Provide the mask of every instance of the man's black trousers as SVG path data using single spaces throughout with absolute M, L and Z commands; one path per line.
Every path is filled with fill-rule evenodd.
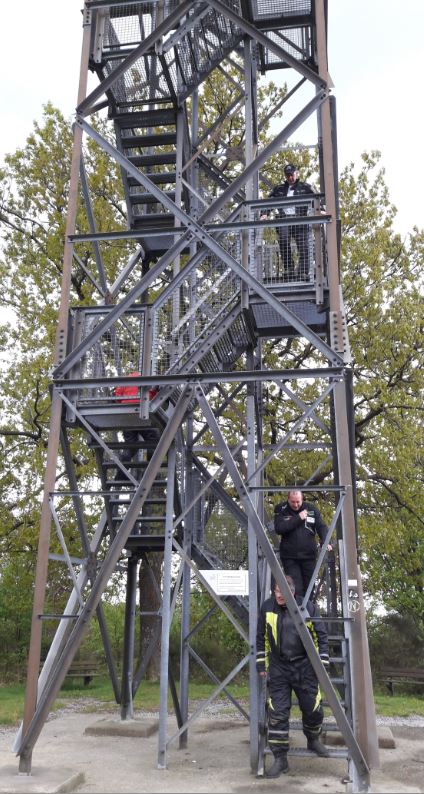
M 306 591 L 314 571 L 316 562 L 316 558 L 310 558 L 298 559 L 290 558 L 281 560 L 285 575 L 290 575 L 293 579 L 295 586 L 296 595 L 302 597 Z M 310 596 L 311 601 L 313 598 L 313 589 Z
M 308 739 L 314 739 L 320 735 L 323 718 L 323 709 L 321 703 L 321 695 L 317 678 L 308 657 L 306 656 L 291 662 L 272 659 L 268 673 L 268 738 L 269 746 L 275 756 L 287 752 L 289 745 L 289 719 L 292 702 L 292 692 L 296 694 L 302 715 L 303 732 Z
M 286 226 L 277 228 L 280 253 L 283 265 L 285 277 L 290 279 L 294 277 L 295 264 L 293 258 L 291 247 L 291 241 L 294 240 L 298 253 L 299 277 L 305 280 L 309 278 L 310 258 L 309 252 L 310 240 L 309 228 L 306 226 Z

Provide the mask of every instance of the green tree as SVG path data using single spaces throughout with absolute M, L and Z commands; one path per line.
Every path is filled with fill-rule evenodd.
M 424 603 L 424 496 L 422 486 L 422 468 L 424 443 L 423 408 L 423 234 L 414 229 L 409 240 L 404 241 L 393 230 L 395 209 L 390 202 L 383 169 L 377 170 L 379 152 L 363 155 L 362 166 L 357 174 L 352 164 L 341 173 L 340 188 L 342 215 L 342 273 L 355 381 L 355 424 L 357 455 L 359 526 L 367 590 L 374 600 L 405 615 L 415 615 L 423 627 Z
M 0 329 L 2 370 L 0 443 L 2 457 L 0 514 L 1 518 L 0 549 L 2 568 L 0 581 L 1 601 L 10 605 L 10 621 L 26 627 L 20 634 L 24 646 L 28 646 L 27 615 L 32 599 L 32 588 L 23 582 L 33 582 L 37 548 L 40 507 L 48 437 L 50 402 L 48 388 L 53 351 L 62 274 L 63 245 L 68 197 L 72 128 L 59 111 L 48 104 L 41 124 L 36 123 L 23 148 L 5 157 L 5 165 L 0 170 L 0 213 L 2 244 L 0 275 L 2 287 L 2 317 L 8 316 Z M 85 153 L 86 169 L 98 215 L 109 228 L 122 228 L 123 215 L 118 203 L 107 203 L 107 195 L 119 195 L 118 171 L 88 143 Z M 78 255 L 84 267 L 74 267 L 72 279 L 72 303 L 93 303 L 95 288 L 88 274 L 93 266 L 93 254 L 89 247 L 79 244 Z M 51 572 L 56 586 L 47 593 L 47 604 L 61 608 L 68 583 L 63 568 L 52 563 Z M 94 467 L 83 440 L 76 437 L 72 452 L 78 478 L 89 477 Z M 69 512 L 69 500 L 58 507 L 68 518 L 70 550 L 80 551 L 74 519 Z M 106 250 L 104 260 L 111 276 L 123 253 L 110 255 Z M 78 231 L 88 231 L 86 217 L 79 206 L 77 221 Z M 59 470 L 58 488 L 63 475 Z

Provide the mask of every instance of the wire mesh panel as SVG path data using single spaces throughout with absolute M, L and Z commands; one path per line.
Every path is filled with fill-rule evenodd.
M 283 203 L 279 201 L 280 206 L 267 210 L 268 214 L 285 221 L 282 225 L 258 231 L 256 245 L 256 257 L 251 263 L 251 271 L 258 279 L 271 286 L 292 282 L 315 283 L 317 255 L 321 264 L 322 259 L 321 252 L 324 236 L 323 227 L 317 227 L 306 222 L 307 216 L 317 215 L 317 197 L 307 199 L 303 196 L 296 199 L 284 199 Z
M 208 9 L 206 13 L 201 14 L 185 38 L 181 40 L 175 50 L 175 56 L 177 60 L 184 85 L 189 89 L 200 83 L 211 70 L 215 64 L 219 63 L 242 40 L 242 33 L 229 19 L 212 9 Z M 240 12 L 238 1 L 225 3 L 236 13 Z M 190 91 L 179 91 L 179 98 L 186 96 Z
M 308 15 L 312 14 L 312 4 L 311 0 L 250 0 L 253 18 L 256 21 L 288 17 Z
M 102 60 L 105 78 L 120 64 L 129 53 L 149 36 L 160 22 L 158 15 L 158 3 L 135 3 L 111 8 L 102 27 L 103 32 L 102 49 Z M 169 87 L 161 65 L 155 54 L 146 53 L 135 62 L 114 84 L 112 91 L 117 103 L 123 105 L 137 101 L 159 101 L 164 98 L 169 99 Z
M 215 561 L 219 561 L 223 568 L 235 569 L 245 567 L 247 563 L 248 548 L 247 531 L 221 502 L 217 501 L 211 492 L 209 501 L 206 505 L 206 518 L 203 539 L 204 548 L 214 555 Z M 215 567 L 221 567 L 217 563 Z
M 222 59 L 242 41 L 242 33 L 233 22 L 214 10 L 193 4 L 193 8 L 181 21 L 183 25 L 180 33 L 178 24 L 163 37 L 161 58 L 154 52 L 146 52 L 118 79 L 111 89 L 117 104 L 121 106 L 137 102 L 152 103 L 177 98 L 180 102 L 189 95 L 194 87 L 199 84 Z M 102 33 L 101 60 L 105 78 L 113 71 L 136 46 L 143 42 L 178 4 L 168 3 L 163 15 L 159 16 L 159 3 L 134 3 L 111 9 L 109 14 L 104 12 L 101 29 Z M 226 4 L 239 15 L 240 9 L 238 0 L 227 0 Z
M 88 349 L 72 372 L 72 378 L 84 379 L 117 377 L 123 375 L 128 375 L 133 371 L 143 372 L 143 341 L 145 321 L 145 311 L 143 307 L 126 313 L 108 328 Z M 74 346 L 84 342 L 104 319 L 108 313 L 107 309 L 90 308 L 77 310 L 74 315 Z M 78 390 L 78 402 L 91 401 L 108 401 L 113 402 L 115 398 L 107 386 L 92 386 Z
M 200 359 L 196 355 L 205 343 L 205 335 L 210 335 L 213 329 L 223 320 L 239 294 L 239 280 L 232 270 L 214 255 L 208 255 L 197 266 L 194 272 L 188 272 L 187 277 L 177 289 L 154 312 L 153 329 L 153 374 L 168 374 L 181 370 L 192 361 L 194 366 Z M 238 235 L 228 235 L 224 246 L 237 260 L 240 256 Z
M 311 34 L 311 29 L 308 25 L 303 27 L 290 28 L 284 29 L 284 34 L 274 31 L 269 31 L 267 35 L 272 40 L 281 47 L 292 57 L 300 61 L 307 61 L 311 59 L 313 55 L 313 50 Z M 280 68 L 285 65 L 280 57 L 269 49 L 264 49 L 263 56 L 263 64 L 264 68 Z

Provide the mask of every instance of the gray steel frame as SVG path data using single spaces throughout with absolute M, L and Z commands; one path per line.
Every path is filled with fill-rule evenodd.
M 289 40 L 281 34 L 281 45 L 250 21 L 220 0 L 199 3 L 194 15 L 192 2 L 182 2 L 86 97 L 92 12 L 113 4 L 86 0 L 83 20 L 84 32 L 64 259 L 64 276 L 56 345 L 51 426 L 40 533 L 24 720 L 13 749 L 20 755 L 20 771 L 30 773 L 33 748 L 94 611 L 100 620 L 110 674 L 123 719 L 132 717 L 135 581 L 136 559 L 128 564 L 127 614 L 123 681 L 120 689 L 99 601 L 167 453 L 168 457 L 161 633 L 161 669 L 158 767 L 165 768 L 167 745 L 179 737 L 181 747 L 188 742 L 188 727 L 201 711 L 188 715 L 189 657 L 194 658 L 218 686 L 205 705 L 224 690 L 249 721 L 251 769 L 264 769 L 259 729 L 261 697 L 254 656 L 258 593 L 265 598 L 270 571 L 279 584 L 308 655 L 346 741 L 354 791 L 369 791 L 370 768 L 378 763 L 378 755 L 362 591 L 356 551 L 354 487 L 348 419 L 349 403 L 344 356 L 346 335 L 338 272 L 337 205 L 334 120 L 327 66 L 324 0 L 315 0 L 316 71 L 288 52 Z M 75 378 L 82 358 L 171 265 L 173 270 L 171 283 L 146 311 L 149 319 L 211 253 L 241 279 L 241 307 L 249 309 L 249 293 L 255 294 L 323 356 L 328 366 L 296 370 L 264 370 L 259 341 L 256 350 L 247 349 L 245 371 L 199 372 L 195 356 L 172 374 L 136 377 L 133 382 L 144 389 L 160 384 L 161 405 L 180 388 L 180 397 L 168 415 L 163 411 L 164 432 L 140 482 L 122 463 L 81 407 L 69 398 L 83 388 L 116 385 L 126 378 Z M 105 104 L 96 102 L 106 96 L 143 54 L 155 53 L 164 69 L 165 56 L 210 9 L 236 25 L 244 33 L 244 85 L 246 133 L 246 164 L 241 173 L 199 215 L 196 161 L 206 134 L 197 140 L 197 118 L 193 119 L 192 134 L 194 150 L 185 178 L 192 191 L 191 213 L 182 209 L 183 136 L 182 113 L 177 128 L 177 178 L 175 202 L 121 152 L 102 137 L 83 118 Z M 267 535 L 264 501 L 266 467 L 309 417 L 326 434 L 329 429 L 316 414 L 321 403 L 331 397 L 334 408 L 334 462 L 340 481 L 325 488 L 339 495 L 326 540 L 339 525 L 342 588 L 349 654 L 345 671 L 352 708 L 351 718 L 347 717 L 306 629 L 302 607 L 298 608 Z M 233 212 L 224 222 L 218 214 L 245 187 L 247 206 L 258 207 L 258 172 L 312 113 L 317 113 L 323 168 L 320 176 L 328 214 L 308 217 L 308 224 L 326 225 L 330 332 L 328 344 L 248 271 L 252 229 L 287 224 L 285 220 L 258 222 Z M 122 174 L 137 181 L 176 221 L 165 233 L 173 235 L 174 243 L 130 290 L 119 294 L 143 253 L 142 242 L 112 285 L 108 286 L 99 243 L 104 240 L 141 238 L 162 233 L 157 230 L 97 233 L 82 155 L 83 134 L 87 135 L 120 166 Z M 223 600 L 214 592 L 194 561 L 193 525 L 197 501 L 213 483 L 214 493 L 247 531 L 250 605 L 247 631 Z M 94 538 L 89 541 L 62 413 L 65 406 L 135 487 L 125 516 L 94 578 L 90 572 L 110 516 L 107 499 Z M 268 50 L 303 77 L 286 98 L 286 102 L 306 80 L 316 93 L 263 151 L 257 151 L 256 44 Z M 190 614 L 190 572 L 195 572 L 200 582 L 245 641 L 250 651 L 221 682 L 190 646 Z M 52 516 L 75 586 L 38 682 L 43 607 Z M 71 352 L 66 349 L 71 267 L 75 258 L 103 299 L 120 298 L 117 305 L 105 307 L 105 318 Z M 243 479 L 236 461 L 244 442 L 231 452 L 220 428 L 220 412 L 230 399 L 221 389 L 222 405 L 215 414 L 203 389 L 235 382 L 247 388 L 246 431 L 247 473 Z M 86 556 L 80 573 L 75 576 L 54 506 L 54 485 L 60 437 L 78 525 Z M 277 382 L 303 414 L 264 458 L 260 404 L 262 383 Z M 182 649 L 178 731 L 168 738 L 166 732 L 169 667 L 169 634 L 177 591 L 182 584 Z M 196 410 L 212 434 L 223 464 L 209 473 L 196 456 L 196 445 L 204 430 L 193 431 L 193 417 Z M 305 405 L 285 383 L 307 378 L 327 380 L 328 385 L 311 405 Z M 249 667 L 250 703 L 248 716 L 232 697 L 227 685 L 247 663 Z M 74 234 L 79 176 L 91 233 Z M 80 241 L 92 241 L 98 277 L 92 275 L 73 249 Z M 242 240 L 240 262 L 220 243 L 223 233 L 238 230 Z M 218 477 L 229 474 L 243 509 L 229 497 Z M 205 485 L 194 493 L 191 462 L 195 462 Z M 176 554 L 181 560 L 173 593 L 171 589 L 172 557 Z M 177 477 L 184 502 L 176 516 L 174 484 Z M 190 245 L 190 258 L 180 271 L 179 256 Z M 348 581 L 360 609 L 354 611 L 347 595 Z M 144 356 L 148 361 L 152 342 L 146 333 Z M 210 340 L 211 347 L 224 331 L 225 322 Z M 325 544 L 316 565 L 317 574 L 325 555 Z M 176 463 L 177 448 L 183 464 L 179 475 Z M 65 617 L 69 610 L 75 621 L 72 629 Z M 91 589 L 87 597 L 81 594 L 91 578 Z M 174 532 L 184 525 L 181 544 Z M 138 684 L 143 672 L 143 663 L 134 676 Z M 198 107 L 196 91 L 193 96 L 194 116 Z M 220 125 L 222 113 L 208 132 Z

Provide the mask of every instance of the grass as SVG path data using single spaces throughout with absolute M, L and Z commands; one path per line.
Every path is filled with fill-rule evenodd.
M 67 703 L 88 699 L 97 701 L 101 710 L 115 710 L 117 706 L 110 680 L 106 677 L 97 677 L 86 687 L 76 679 L 68 679 L 62 688 L 53 706 L 53 711 L 63 708 Z M 23 714 L 25 688 L 24 684 L 0 685 L 0 725 L 18 726 Z M 135 708 L 149 711 L 153 710 L 157 711 L 159 707 L 159 682 L 143 681 L 138 689 L 134 702 Z M 208 698 L 215 688 L 211 684 L 190 683 L 189 690 L 189 696 L 191 700 L 202 701 Z M 243 700 L 248 699 L 248 687 L 244 685 L 235 686 L 231 687 L 231 693 L 236 699 Z M 172 700 L 169 694 L 168 701 L 169 707 L 172 708 Z M 93 707 L 88 704 L 84 707 L 91 711 Z M 224 701 L 228 701 L 224 694 L 220 699 Z
M 400 717 L 406 717 L 414 715 L 424 716 L 424 695 L 415 695 L 399 694 L 392 696 L 375 692 L 374 699 L 377 715 L 391 717 L 395 716 Z
M 100 677 L 93 680 L 89 686 L 84 686 L 76 679 L 71 679 L 66 682 L 54 704 L 53 711 L 63 707 L 68 703 L 89 698 L 97 701 L 101 710 L 116 710 L 117 707 L 109 679 Z M 407 717 L 413 715 L 424 716 L 424 695 L 408 694 L 398 694 L 391 696 L 377 690 L 374 694 L 377 715 L 392 717 Z M 24 701 L 24 693 L 25 689 L 23 684 L 0 685 L 0 725 L 17 726 L 22 718 Z M 134 703 L 136 709 L 153 710 L 157 711 L 159 707 L 159 684 L 155 682 L 143 681 L 136 695 Z M 216 688 L 209 684 L 189 683 L 189 698 L 193 701 L 205 701 Z M 249 692 L 247 685 L 235 685 L 230 688 L 231 694 L 238 700 L 248 702 Z M 219 700 L 229 702 L 224 694 Z M 92 705 L 86 705 L 87 710 L 92 710 Z M 172 708 L 172 701 L 169 696 L 169 707 Z

